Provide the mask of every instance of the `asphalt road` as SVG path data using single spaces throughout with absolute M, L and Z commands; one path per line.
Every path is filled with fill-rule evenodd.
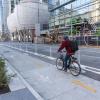
M 94 48 L 90 47 L 92 48 L 88 47 L 89 48 L 85 47 L 80 47 L 79 53 L 78 51 L 76 54 L 76 55 L 82 65 L 85 65 L 91 67 L 88 69 L 93 71 L 86 71 L 84 75 L 88 76 L 92 78 L 100 81 L 100 68 L 99 64 L 100 66 L 100 60 L 99 62 L 100 58 L 100 48 Z M 54 45 L 40 44 L 24 43 L 13 43 L 15 42 L 11 43 L 12 42 L 8 43 L 2 43 L 7 45 L 10 46 L 15 47 L 21 49 L 23 49 L 25 51 L 36 52 L 40 54 L 47 55 L 45 56 L 50 56 L 56 58 L 58 54 L 57 55 L 57 51 L 59 47 L 59 45 Z M 55 64 L 55 61 L 48 59 L 42 58 L 44 57 L 38 57 L 39 59 L 43 60 L 52 64 Z M 95 70 L 95 72 L 99 72 L 99 74 L 95 73 L 92 72 Z M 31 55 L 29 56 L 32 56 L 37 57 L 37 56 L 29 54 Z M 94 69 L 95 68 L 97 69 Z

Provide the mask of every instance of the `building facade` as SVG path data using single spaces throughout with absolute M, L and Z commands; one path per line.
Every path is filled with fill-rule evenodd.
M 52 33 L 54 33 L 56 28 L 57 29 L 59 30 L 59 34 L 66 34 L 73 35 L 71 34 L 79 35 L 80 33 L 85 34 L 92 34 L 96 33 L 96 29 L 97 31 L 99 27 L 100 29 L 100 1 L 98 0 L 54 0 L 50 1 L 50 7 L 52 3 L 53 8 L 52 9 L 57 7 L 67 2 L 70 2 L 67 4 L 55 10 L 52 10 L 50 15 L 49 22 L 49 31 Z M 68 1 L 73 1 L 71 2 Z
M 7 24 L 7 17 L 10 16 L 8 15 L 12 13 L 14 9 L 16 4 L 18 4 L 20 0 L 1 0 L 1 14 L 2 28 L 2 33 L 4 34 L 9 33 L 9 32 Z
M 7 0 L 1 0 L 1 15 L 2 27 L 1 25 L 2 29 L 2 32 L 3 34 L 8 33 L 7 22 L 8 10 L 9 12 L 8 7 L 9 9 Z
M 32 39 L 36 36 L 40 36 L 40 32 L 42 28 L 43 29 L 48 23 L 49 14 L 48 10 L 48 6 L 46 2 L 46 0 L 45 1 L 31 0 L 21 0 L 20 3 L 16 4 L 14 8 L 12 13 L 10 13 L 7 19 L 7 22 L 9 30 L 12 35 L 12 39 L 14 40 L 27 41 L 35 41 Z

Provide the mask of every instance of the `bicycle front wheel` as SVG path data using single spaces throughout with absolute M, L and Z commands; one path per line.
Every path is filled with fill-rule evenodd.
M 58 58 L 56 60 L 56 65 L 57 69 L 62 70 L 63 70 L 64 62 L 62 59 Z
M 76 61 L 72 61 L 72 62 L 69 69 L 70 69 L 70 71 L 73 76 L 77 76 L 81 73 L 81 69 L 80 64 Z

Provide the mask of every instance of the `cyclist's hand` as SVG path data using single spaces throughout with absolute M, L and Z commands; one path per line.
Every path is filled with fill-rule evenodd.
M 57 53 L 62 53 L 62 51 L 57 51 Z
M 66 50 L 63 50 L 63 52 L 66 52 Z

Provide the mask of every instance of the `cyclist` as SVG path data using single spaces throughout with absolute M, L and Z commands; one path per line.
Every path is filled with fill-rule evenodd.
M 64 70 L 67 71 L 67 66 L 68 68 L 67 61 L 69 60 L 70 56 L 74 54 L 75 52 L 72 51 L 71 46 L 71 42 L 68 37 L 69 36 L 65 36 L 64 35 L 63 40 L 59 49 L 58 48 L 58 52 L 62 52 L 60 51 L 65 48 L 66 50 L 66 55 L 64 61 Z

